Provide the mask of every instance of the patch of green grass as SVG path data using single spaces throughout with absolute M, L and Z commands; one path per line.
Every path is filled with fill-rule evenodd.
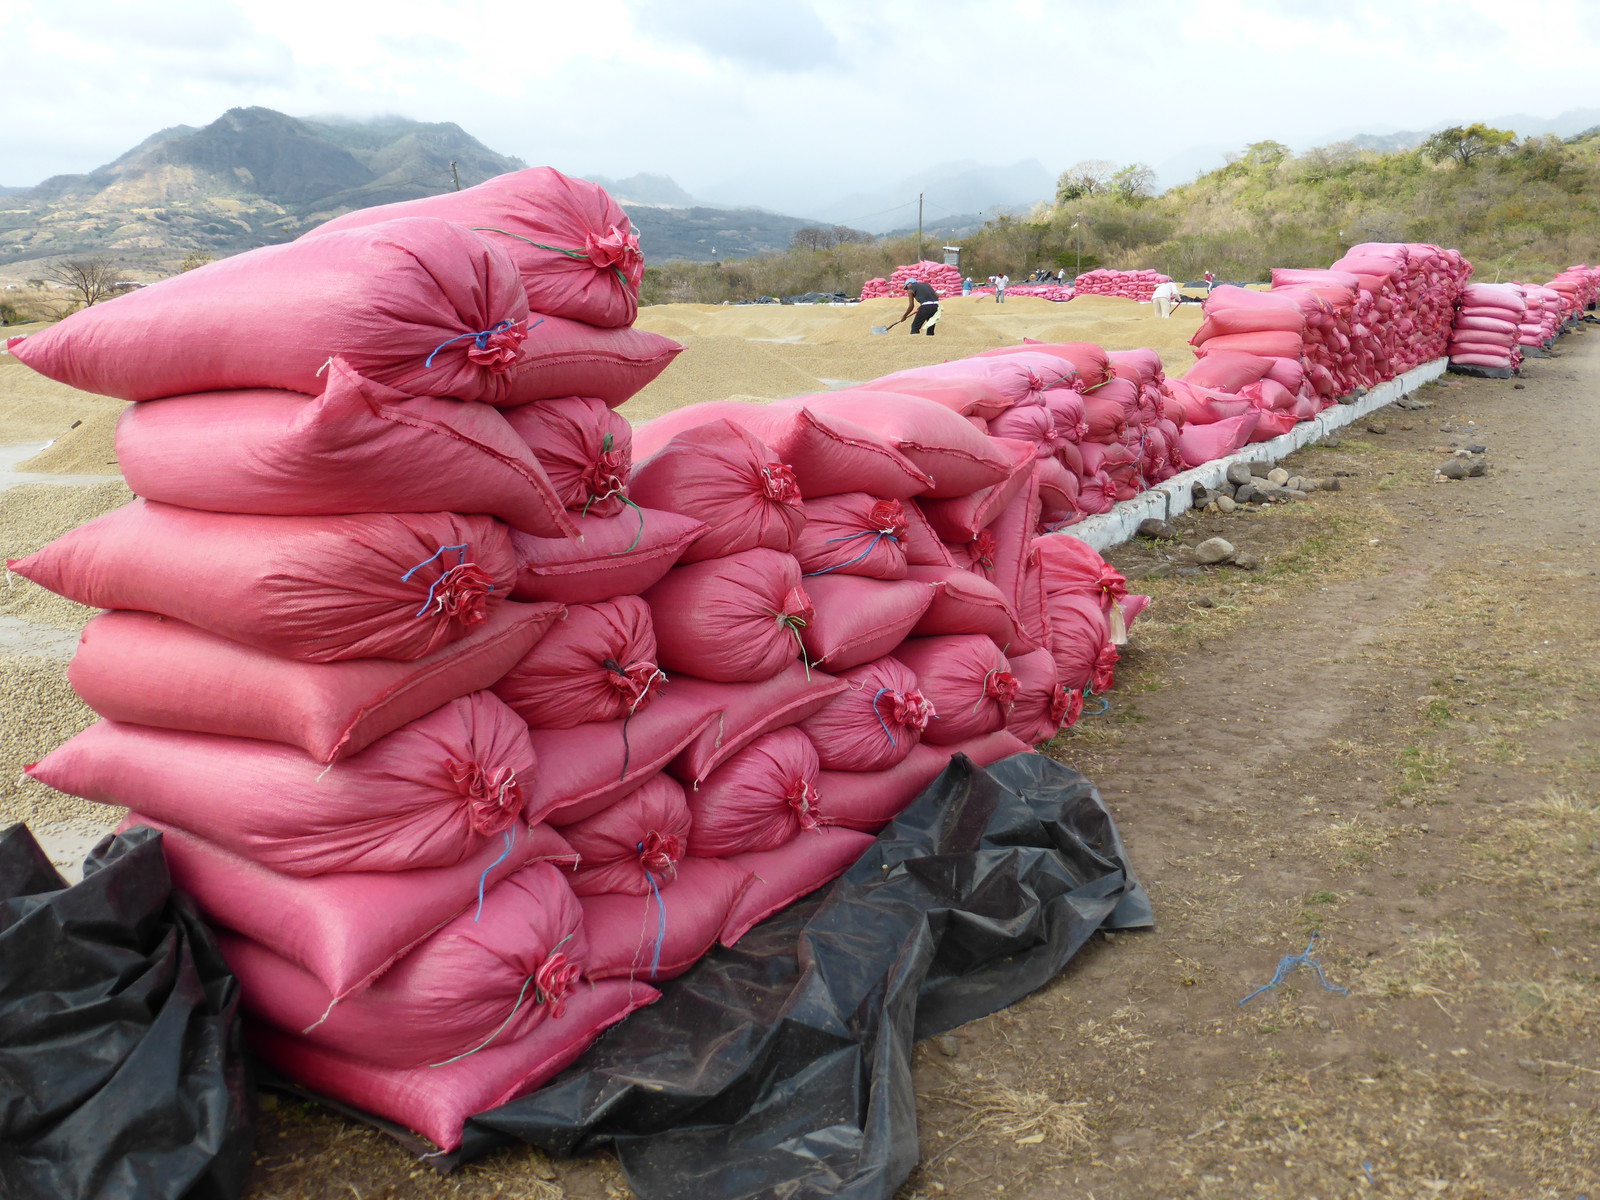
M 1396 798 L 1415 797 L 1433 788 L 1441 781 L 1451 765 L 1449 755 L 1439 747 L 1414 743 L 1403 747 L 1396 761 L 1399 777 L 1395 790 Z

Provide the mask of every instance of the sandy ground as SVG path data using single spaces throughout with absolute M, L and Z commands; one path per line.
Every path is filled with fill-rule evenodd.
M 1382 412 L 1332 444 L 1306 448 L 1286 465 L 1344 485 L 1298 504 L 1180 522 L 1186 543 L 1219 533 L 1262 559 L 1259 571 L 1186 567 L 1173 549 L 1138 542 L 1108 555 L 1155 598 L 1135 632 L 1107 710 L 1058 738 L 1048 751 L 1098 782 L 1157 906 L 1156 930 L 1097 939 L 1062 977 L 1014 1008 L 918 1048 L 915 1063 L 924 1161 L 900 1193 L 905 1200 L 958 1197 L 1443 1197 L 1568 1199 L 1600 1191 L 1600 599 L 1594 553 L 1600 449 L 1600 335 L 1569 336 L 1558 359 L 1530 362 L 1523 385 L 1454 379 L 1418 393 L 1429 409 Z M 623 1197 L 627 1187 L 609 1155 L 557 1162 L 530 1151 L 508 1152 L 442 1180 L 376 1133 L 309 1105 L 276 1100 L 264 1115 L 252 1200 L 346 1197 Z M 761 379 L 723 375 L 719 354 L 748 347 L 812 378 L 858 379 L 1016 336 L 1010 323 L 1034 318 L 1013 300 L 1004 312 L 956 309 L 937 339 L 845 337 L 846 322 L 885 323 L 857 309 L 805 315 L 826 324 L 796 335 L 797 309 L 648 309 L 641 322 L 682 337 L 689 348 L 674 371 L 694 394 L 673 398 L 666 379 L 635 406 L 768 393 Z M 8 657 L 4 812 L 55 823 L 74 819 L 73 808 L 13 787 L 17 766 L 86 719 L 63 685 L 58 642 Z M 83 514 L 115 501 L 110 491 L 33 483 L 5 492 L 8 554 L 67 519 L 50 498 L 76 491 Z M 1173 368 L 1182 339 L 1126 304 L 1126 337 L 1055 330 L 1122 348 L 1154 344 Z M 39 600 L 0 613 L 45 638 L 69 632 L 84 615 Z M 1489 477 L 1449 483 L 1435 479 L 1444 451 L 1473 441 L 1489 446 Z M 1331 991 L 1305 970 L 1241 1005 L 1313 936 Z M 746 321 L 785 341 L 747 343 Z M 0 413 L 15 380 L 0 358 Z M 1081 301 L 1039 316 L 1058 326 Z M 839 333 L 840 358 L 822 352 Z

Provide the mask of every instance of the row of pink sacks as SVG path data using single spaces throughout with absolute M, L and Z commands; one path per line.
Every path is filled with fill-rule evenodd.
M 1078 275 L 1074 281 L 1073 290 L 1076 295 L 1101 295 L 1149 301 L 1155 288 L 1160 284 L 1172 282 L 1170 276 L 1148 269 L 1126 271 L 1107 269 L 1096 269 Z
M 1472 283 L 1462 290 L 1447 352 L 1452 364 L 1498 369 L 1515 370 L 1521 363 L 1520 325 L 1525 320 L 1528 308 L 1523 287 L 1513 283 L 1500 284 Z
M 1549 347 L 1560 334 L 1564 323 L 1562 295 L 1556 290 L 1546 285 L 1519 283 L 1527 308 L 1518 325 L 1518 341 L 1519 345 Z
M 904 285 L 913 279 L 929 284 L 942 297 L 957 295 L 962 292 L 963 276 L 958 266 L 926 260 L 914 263 L 901 265 L 891 272 L 889 278 L 873 277 L 864 283 L 860 296 L 862 301 L 880 298 L 903 299 Z
M 1554 277 L 1547 285 L 1560 295 L 1564 319 L 1569 322 L 1576 319 L 1585 311 L 1594 308 L 1600 296 L 1600 267 L 1592 267 L 1585 264 L 1578 264 L 1568 268 Z

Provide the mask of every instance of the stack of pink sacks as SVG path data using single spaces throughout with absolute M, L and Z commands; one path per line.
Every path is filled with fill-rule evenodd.
M 1007 296 L 1025 296 L 1043 299 L 1055 302 L 1065 302 L 1071 300 L 1075 294 L 1073 287 L 1056 284 L 1035 283 L 1023 283 L 1021 284 L 1009 284 L 1007 288 Z
M 1547 286 L 1557 291 L 1562 297 L 1564 320 L 1570 322 L 1578 319 L 1586 311 L 1594 307 L 1600 294 L 1600 268 L 1590 267 L 1586 265 L 1576 265 L 1568 268 L 1550 280 Z
M 1301 347 L 1304 375 L 1310 395 L 1327 404 L 1360 389 L 1370 389 L 1378 380 L 1368 325 L 1375 320 L 1375 300 L 1353 273 L 1331 270 L 1274 268 L 1271 273 L 1273 292 L 1308 293 L 1313 303 L 1301 305 L 1307 319 Z
M 1093 295 L 1112 296 L 1143 301 L 1149 301 L 1154 290 L 1159 284 L 1173 282 L 1169 276 L 1147 269 L 1124 271 L 1105 269 L 1096 269 L 1077 276 L 1073 286 L 1075 295 Z
M 536 170 L 452 196 L 444 217 L 401 212 L 224 260 L 91 309 L 11 347 L 23 362 L 68 384 L 135 401 L 118 425 L 117 455 L 138 500 L 70 533 L 11 568 L 77 601 L 111 610 L 89 622 L 68 677 L 101 721 L 29 769 L 51 787 L 133 810 L 128 820 L 162 827 L 175 882 L 198 900 L 241 979 L 255 1046 L 293 1079 L 452 1144 L 465 1118 L 549 1077 L 607 1026 L 653 997 L 653 989 L 610 970 L 579 899 L 608 862 L 553 829 L 557 806 L 525 721 L 491 690 L 563 620 L 561 603 L 516 600 L 521 538 L 563 546 L 626 491 L 626 426 L 608 411 L 657 376 L 679 347 L 631 328 L 640 266 L 623 214 L 599 188 Z
M 1562 295 L 1556 290 L 1544 285 L 1518 284 L 1522 290 L 1527 309 L 1518 325 L 1518 344 L 1526 351 L 1531 348 L 1550 348 L 1559 335 L 1563 321 Z
M 959 268 L 953 265 L 925 260 L 897 267 L 886 281 L 882 277 L 869 279 L 863 286 L 860 299 L 865 300 L 888 297 L 903 298 L 905 282 L 919 280 L 932 286 L 941 298 L 961 294 L 963 277 Z
M 1374 382 L 1391 379 L 1419 365 L 1443 357 L 1449 344 L 1457 295 L 1471 273 L 1471 264 L 1458 252 L 1429 244 L 1365 243 L 1352 247 L 1331 269 L 1355 275 L 1361 287 L 1373 296 L 1373 318 L 1364 325 L 1363 341 L 1372 361 Z
M 1462 290 L 1448 348 L 1451 369 L 1463 368 L 1509 374 L 1519 368 L 1522 359 L 1519 328 L 1526 314 L 1527 306 L 1522 286 L 1512 283 L 1498 284 L 1472 283 Z

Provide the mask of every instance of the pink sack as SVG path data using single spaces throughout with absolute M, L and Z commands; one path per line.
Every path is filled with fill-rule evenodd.
M 990 637 L 1006 653 L 1025 653 L 1037 647 L 1022 629 L 1014 607 L 993 582 L 963 568 L 917 567 L 908 569 L 908 578 L 927 584 L 934 589 L 934 600 L 910 632 L 916 636 L 959 634 L 983 634 Z
M 634 476 L 633 499 L 644 506 L 676 512 L 705 523 L 705 531 L 686 551 L 681 561 L 696 562 L 762 547 L 789 552 L 806 518 L 795 472 L 749 432 L 727 419 L 718 419 L 684 430 L 638 465 Z
M 448 1152 L 460 1148 L 464 1120 L 539 1088 L 577 1058 L 600 1033 L 658 997 L 656 990 L 634 981 L 609 981 L 581 987 L 572 997 L 562 1020 L 545 1022 L 520 1040 L 493 1044 L 471 1056 L 440 1067 L 386 1068 L 332 1052 L 258 1022 L 246 1027 L 249 1046 L 277 1071 L 312 1091 L 420 1133 Z
M 829 812 L 837 827 L 875 834 L 897 817 L 945 770 L 954 754 L 965 753 L 982 767 L 1031 748 L 1004 729 L 954 745 L 936 746 L 925 742 L 915 746 L 904 760 L 890 769 L 877 772 L 822 772 L 819 788 L 830 797 Z
M 811 601 L 801 582 L 799 565 L 791 555 L 764 548 L 675 568 L 644 594 L 654 619 L 660 664 L 668 670 L 719 682 L 754 682 L 773 678 L 801 653 L 801 632 L 812 615 Z
M 924 732 L 923 741 L 937 745 L 949 745 L 1003 728 L 1015 699 L 1017 684 L 1006 658 L 989 638 L 976 635 L 953 635 L 908 639 L 896 652 L 896 657 L 915 673 L 920 689 L 933 706 L 935 717 Z
M 655 982 L 680 976 L 715 946 L 732 910 L 754 881 L 748 872 L 726 860 L 688 857 L 680 862 L 671 884 L 643 894 L 611 893 L 580 897 L 589 944 L 586 977 L 593 979 L 628 977 Z
M 837 394 L 820 393 L 784 401 L 770 407 L 800 408 L 829 417 L 843 419 L 874 432 L 934 481 L 923 494 L 938 497 L 960 497 L 1006 479 L 1011 459 L 954 412 L 934 402 L 888 392 L 860 390 Z M 854 482 L 849 486 L 869 491 L 864 482 Z M 890 495 L 873 489 L 875 495 Z
M 223 933 L 218 938 L 229 967 L 239 979 L 244 1008 L 257 1017 L 327 1049 L 385 1067 L 437 1066 L 493 1044 L 505 1044 L 526 1036 L 543 1023 L 561 1021 L 574 994 L 580 990 L 587 949 L 580 908 L 560 869 L 548 863 L 533 863 L 485 890 L 481 905 L 462 914 L 417 945 L 369 987 L 337 1002 L 313 975 L 249 939 Z
M 1284 331 L 1263 331 L 1261 332 L 1215 335 L 1196 348 L 1196 354 L 1201 357 L 1220 352 L 1239 352 L 1270 358 L 1276 357 L 1298 359 L 1303 351 L 1303 340 L 1301 334 Z
M 569 177 L 547 166 L 507 173 L 467 189 L 357 210 L 326 222 L 303 236 L 309 238 L 404 217 L 427 217 L 466 226 L 501 248 L 516 264 L 531 308 L 601 327 L 628 327 L 635 319 L 644 262 L 627 215 L 600 186 Z
M 507 596 L 515 570 L 508 529 L 491 518 L 448 513 L 329 516 L 260 516 L 208 513 L 137 499 L 65 534 L 28 558 L 7 563 L 12 571 L 89 607 L 155 612 L 269 652 L 314 663 L 363 658 L 419 660 L 481 627 Z
M 919 741 L 934 713 L 931 705 L 918 689 L 916 675 L 890 655 L 844 672 L 840 677 L 846 688 L 815 714 L 798 725 L 814 746 L 820 766 L 829 771 L 882 772 L 902 760 Z
M 725 857 L 749 851 L 771 850 L 828 822 L 820 808 L 816 785 L 819 766 L 816 748 L 799 728 L 787 727 L 759 737 L 720 766 L 687 797 L 692 819 L 688 851 L 697 857 Z
M 523 345 L 523 358 L 513 370 L 504 404 L 512 405 L 575 396 L 595 397 L 614 409 L 627 401 L 660 375 L 684 348 L 678 343 L 660 335 L 633 328 L 600 328 L 555 316 L 533 317 L 530 334 Z
M 1048 455 L 1052 450 L 1056 435 L 1056 418 L 1051 408 L 1044 404 L 1016 406 L 988 423 L 989 436 L 1028 443 L 1035 448 L 1035 456 Z
M 521 658 L 563 612 L 561 606 L 505 603 L 471 635 L 413 663 L 368 658 L 321 665 L 285 659 L 153 614 L 123 611 L 107 612 L 88 622 L 68 671 L 69 682 L 88 706 L 107 719 L 166 728 L 267 740 L 300 747 L 324 764 L 359 752 L 378 738 L 456 698 L 489 686 Z
M 537 459 L 493 408 L 454 399 L 414 397 L 358 376 L 337 356 L 326 374 L 326 388 L 315 399 L 296 392 L 257 390 L 178 396 L 128 407 L 116 425 L 116 457 L 130 488 L 140 497 L 207 511 L 289 515 L 450 511 L 494 515 L 526 533 L 553 538 L 573 536 L 575 529 Z M 429 469 L 396 471 L 395 463 L 422 463 Z
M 1111 373 L 1110 358 L 1099 345 L 1085 342 L 1071 343 L 1041 343 L 1026 338 L 1022 344 L 997 347 L 980 353 L 976 357 L 991 357 L 1046 354 L 1062 360 L 1077 372 L 1076 388 L 1086 392 L 1102 385 Z
M 332 354 L 341 354 L 354 372 L 412 395 L 448 396 L 497 404 L 509 402 L 513 369 L 524 357 L 523 341 L 530 334 L 530 311 L 515 266 L 505 253 L 468 230 L 434 219 L 410 218 L 307 240 L 273 245 L 228 257 L 86 309 L 17 345 L 15 357 L 54 380 L 88 391 L 134 401 L 231 389 L 278 388 L 310 394 L 321 392 L 320 374 Z
M 1051 627 L 1051 650 L 1056 666 L 1056 681 L 1069 691 L 1080 692 L 1089 689 L 1097 692 L 1107 690 L 1100 684 L 1108 681 L 1108 672 L 1115 662 L 1115 650 L 1111 643 L 1109 618 L 1095 599 L 1081 594 L 1063 593 L 1051 596 L 1047 612 Z
M 579 855 L 580 867 L 568 878 L 573 892 L 581 897 L 615 892 L 643 896 L 664 888 L 676 878 L 679 865 L 686 852 L 692 821 L 683 786 L 666 775 L 657 775 L 604 809 L 583 820 L 563 827 L 562 834 Z
M 538 401 L 502 410 L 504 417 L 538 460 L 563 506 L 582 515 L 613 516 L 623 510 L 632 469 L 630 424 L 596 398 L 571 397 L 563 399 Z
M 544 815 L 528 805 L 536 761 L 525 725 L 488 692 L 477 692 L 451 702 L 381 738 L 361 752 L 326 767 L 295 748 L 255 739 L 222 737 L 106 721 L 95 724 L 26 769 L 31 776 L 57 790 L 103 804 L 125 806 L 287 875 L 310 875 L 349 871 L 397 871 L 457 865 L 520 820 L 537 822 Z
M 908 502 L 903 507 L 906 526 L 903 542 L 908 566 L 955 566 L 949 550 L 935 532 L 921 511 L 921 502 Z
M 684 431 L 723 418 L 749 432 L 793 470 L 804 498 L 861 490 L 880 497 L 904 499 L 920 494 L 932 481 L 884 439 L 851 421 L 800 408 L 735 401 L 717 401 L 693 405 L 660 415 L 635 429 L 635 455 L 642 463 Z
M 748 872 L 753 880 L 730 914 L 721 934 L 722 945 L 731 946 L 762 920 L 835 879 L 857 861 L 873 842 L 871 835 L 844 828 L 821 828 L 809 831 L 775 849 L 739 854 L 724 860 Z M 859 777 L 870 780 L 870 773 Z
M 562 730 L 593 721 L 612 721 L 642 710 L 659 694 L 666 676 L 657 668 L 655 639 L 648 605 L 639 597 L 625 596 L 591 605 L 575 605 L 546 635 L 493 686 L 494 694 L 511 707 L 527 726 Z
M 336 1003 L 366 987 L 416 945 L 461 914 L 471 917 L 480 895 L 521 868 L 540 861 L 570 866 L 576 859 L 567 843 L 549 827 L 514 824 L 471 856 L 451 867 L 382 872 L 349 872 L 303 877 L 284 875 L 161 822 L 131 814 L 120 829 L 143 823 L 160 830 L 174 885 L 191 896 L 209 923 L 244 935 L 311 974 Z
M 679 675 L 672 682 L 673 696 L 679 700 L 718 713 L 717 719 L 700 733 L 667 768 L 671 775 L 685 784 L 697 785 L 722 763 L 761 735 L 805 720 L 845 689 L 844 682 L 796 660 L 770 680 L 753 683 L 716 683 Z
M 1018 682 L 1016 702 L 1007 720 L 1006 729 L 1022 742 L 1032 745 L 1051 741 L 1060 730 L 1076 723 L 1083 706 L 1082 690 L 1065 688 L 1058 680 L 1055 659 L 1050 650 L 1043 649 L 1009 660 Z
M 843 575 L 816 576 L 806 581 L 813 610 L 799 630 L 808 662 L 836 673 L 889 654 L 906 636 L 933 602 L 934 588 L 912 580 L 890 581 Z
M 1034 474 L 1039 491 L 1041 524 L 1052 524 L 1070 522 L 1078 516 L 1078 503 L 1081 487 L 1080 475 L 1069 470 L 1059 458 L 1041 460 L 1035 464 Z M 1172 436 L 1176 437 L 1175 426 Z
M 918 505 L 933 530 L 946 542 L 962 542 L 974 538 L 980 530 L 994 522 L 1027 486 L 1035 463 L 1038 459 L 1037 448 L 1029 443 L 991 437 L 991 443 L 1010 458 L 1007 476 L 1000 482 L 966 496 L 948 499 L 924 498 Z
M 1185 424 L 1179 435 L 1179 446 L 1185 465 L 1191 468 L 1233 454 L 1247 443 L 1254 431 L 1260 414 L 1254 409 L 1236 416 L 1225 418 L 1210 424 Z
M 669 687 L 661 697 L 635 715 L 611 722 L 595 722 L 564 730 L 530 729 L 529 736 L 541 765 L 532 787 L 533 803 L 558 828 L 580 822 L 611 805 L 658 774 L 706 729 L 715 723 L 718 713 L 701 707 L 694 698 L 681 698 Z
M 1047 595 L 1052 598 L 1061 595 L 1079 595 L 1091 598 L 1123 633 L 1132 618 L 1121 615 L 1124 605 L 1130 601 L 1126 578 L 1091 546 L 1075 536 L 1041 536 L 1032 543 L 1039 557 Z
M 580 517 L 576 522 L 578 537 L 568 539 L 536 537 L 514 532 L 512 538 L 518 570 L 511 598 L 526 601 L 557 601 L 570 604 L 590 603 L 639 594 L 665 576 L 689 546 L 707 528 L 701 522 L 663 510 L 630 508 L 613 517 Z
M 901 579 L 906 574 L 906 553 L 903 547 L 908 525 L 905 508 L 899 500 L 879 499 L 861 491 L 804 501 L 804 523 L 796 535 L 793 552 L 806 577 L 837 573 L 881 579 Z

